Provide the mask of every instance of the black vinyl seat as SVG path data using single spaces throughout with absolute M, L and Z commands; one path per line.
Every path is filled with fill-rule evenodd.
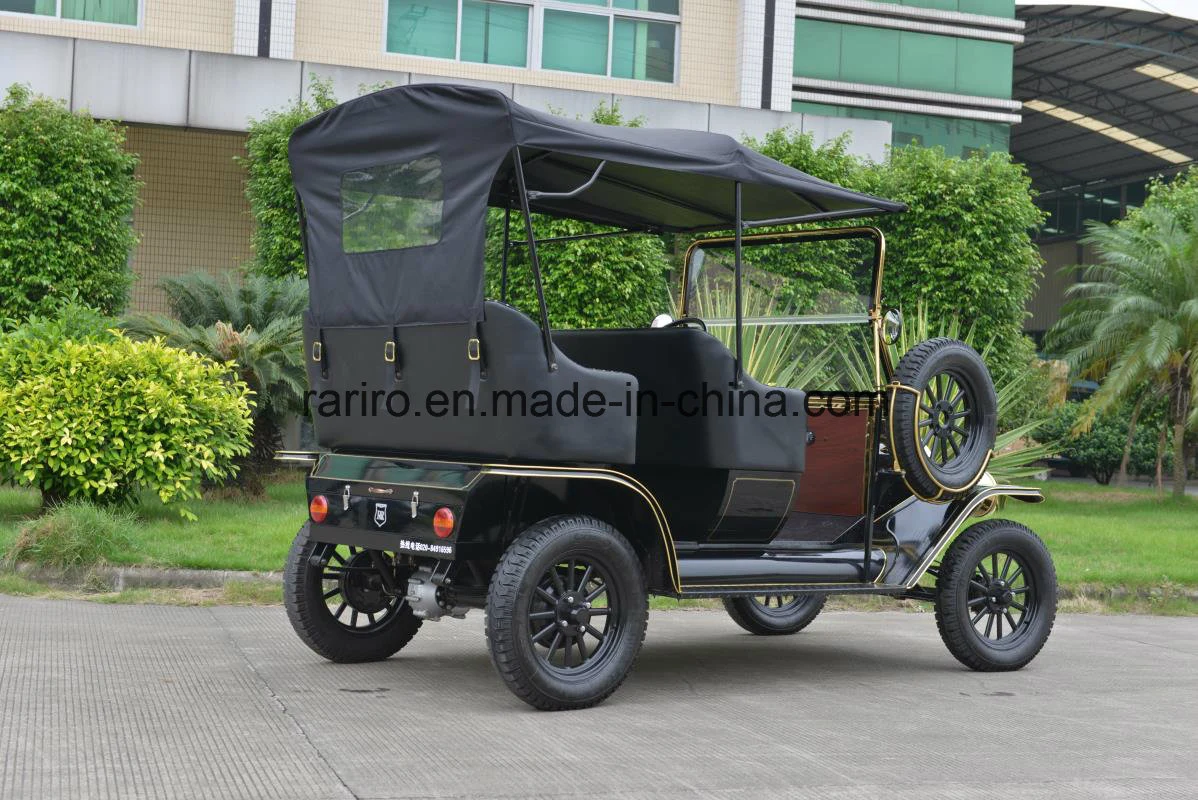
M 554 343 L 575 360 L 589 367 L 626 372 L 635 376 L 641 392 L 636 441 L 636 463 L 799 472 L 803 471 L 807 419 L 803 409 L 804 393 L 793 389 L 774 389 L 745 374 L 741 390 L 734 388 L 736 357 L 714 335 L 691 328 L 558 331 L 553 334 Z M 766 416 L 767 392 L 781 392 L 785 400 L 785 416 Z

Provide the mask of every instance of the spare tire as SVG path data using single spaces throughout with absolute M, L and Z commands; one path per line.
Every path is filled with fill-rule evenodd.
M 935 338 L 917 345 L 904 355 L 897 366 L 891 391 L 889 428 L 891 445 L 908 487 L 922 499 L 941 500 L 969 488 L 979 479 L 988 462 L 996 437 L 997 399 L 992 379 L 980 355 L 965 343 L 947 338 Z

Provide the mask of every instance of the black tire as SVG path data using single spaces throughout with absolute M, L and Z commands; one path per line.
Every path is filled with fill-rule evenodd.
M 1018 670 L 1029 663 L 1042 649 L 1053 627 L 1057 603 L 1057 581 L 1051 555 L 1041 540 L 1029 528 L 1010 521 L 997 519 L 975 524 L 953 542 L 941 563 L 937 578 L 936 621 L 942 639 L 953 656 L 970 669 L 987 672 Z
M 726 611 L 736 624 L 752 634 L 765 636 L 795 634 L 807 627 L 823 609 L 827 596 L 820 594 L 800 595 L 773 595 L 725 598 L 723 602 Z
M 402 649 L 413 637 L 422 624 L 402 597 L 385 596 L 377 573 L 362 569 L 343 571 L 337 561 L 352 565 L 355 559 L 368 564 L 369 553 L 364 550 L 339 546 L 332 551 L 329 568 L 311 564 L 310 558 L 317 544 L 308 538 L 309 523 L 305 523 L 296 536 L 288 556 L 284 581 L 284 601 L 289 620 L 301 640 L 322 657 L 338 663 L 356 663 L 384 660 Z M 330 597 L 336 598 L 337 608 L 329 608 Z M 406 579 L 401 573 L 399 585 L 406 586 Z M 331 594 L 334 582 L 339 594 Z
M 641 648 L 647 623 L 648 601 L 645 580 L 639 558 L 629 542 L 608 524 L 589 517 L 565 516 L 543 520 L 524 531 L 507 549 L 492 576 L 486 609 L 486 639 L 493 663 L 510 690 L 519 698 L 540 710 L 566 710 L 594 706 L 612 694 L 626 678 Z
M 966 344 L 949 338 L 937 338 L 920 343 L 904 355 L 895 370 L 894 381 L 919 393 L 896 388 L 891 422 L 892 446 L 910 487 L 922 497 L 939 499 L 950 493 L 964 490 L 973 484 L 984 469 L 996 437 L 997 401 L 993 381 L 980 355 Z

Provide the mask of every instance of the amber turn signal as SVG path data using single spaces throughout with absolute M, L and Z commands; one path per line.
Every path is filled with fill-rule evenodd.
M 436 535 L 440 538 L 448 538 L 453 532 L 455 521 L 454 515 L 451 509 L 447 507 L 440 507 L 435 513 L 433 519 L 433 528 Z
M 310 516 L 313 522 L 320 523 L 326 519 L 329 508 L 329 504 L 327 498 L 322 495 L 315 495 L 310 502 L 309 509 Z

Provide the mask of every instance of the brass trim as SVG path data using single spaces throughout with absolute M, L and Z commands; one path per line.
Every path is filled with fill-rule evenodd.
M 478 362 L 481 357 L 481 349 L 480 340 L 477 338 L 471 338 L 467 340 L 467 356 L 468 360 Z
M 396 359 L 396 344 L 394 340 L 389 340 L 384 343 L 384 361 L 388 363 L 394 363 Z
M 384 489 L 376 486 L 371 486 L 367 488 L 368 493 L 373 494 L 389 496 L 394 493 L 394 488 L 388 488 Z
M 683 590 L 680 580 L 676 549 L 664 510 L 650 490 L 633 477 L 615 470 L 562 467 L 529 467 L 484 464 L 482 474 L 488 474 L 518 477 L 572 478 L 604 480 L 622 485 L 638 494 L 648 503 L 658 525 L 665 549 L 670 578 L 675 590 L 679 592 Z
M 936 544 L 929 549 L 912 576 L 903 587 L 911 590 L 917 584 L 937 557 L 957 534 L 976 506 L 989 498 L 999 496 L 1008 496 L 1024 498 L 1037 498 L 1027 502 L 1043 502 L 1043 493 L 1039 488 L 1007 485 L 1000 485 L 981 490 L 973 497 L 944 529 Z
M 314 340 L 311 347 L 311 357 L 314 362 L 320 362 L 322 359 L 322 342 L 319 340 Z

